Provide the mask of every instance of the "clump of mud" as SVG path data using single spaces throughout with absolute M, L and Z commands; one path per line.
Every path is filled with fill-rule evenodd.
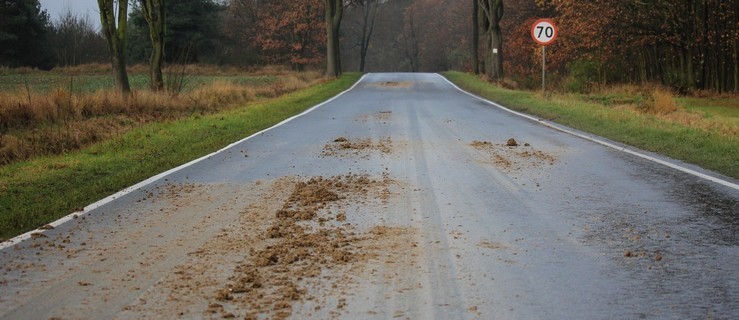
M 553 165 L 557 162 L 557 157 L 539 150 L 535 150 L 529 143 L 524 143 L 523 148 L 514 138 L 510 138 L 504 144 L 495 144 L 488 141 L 480 141 L 476 140 L 470 143 L 471 146 L 478 150 L 488 153 L 492 158 L 491 160 L 493 164 L 509 172 L 522 170 L 530 168 L 536 168 L 548 165 Z
M 354 121 L 367 122 L 373 121 L 376 122 L 380 123 L 387 124 L 387 121 L 391 120 L 393 111 L 386 110 L 384 111 L 380 111 L 375 113 L 362 115 L 354 119 Z
M 371 86 L 377 87 L 396 88 L 405 88 L 410 87 L 414 84 L 411 82 L 402 82 L 392 81 L 389 81 L 385 82 L 381 82 L 372 84 Z
M 377 112 L 375 113 L 362 115 L 356 118 L 354 118 L 354 121 L 367 122 L 379 122 L 385 124 L 392 118 L 393 112 L 388 110 L 384 110 L 384 111 Z
M 308 279 L 317 279 L 325 270 L 334 270 L 369 259 L 374 253 L 361 243 L 376 236 L 373 232 L 359 234 L 346 224 L 346 212 L 336 214 L 335 222 L 330 222 L 334 210 L 349 201 L 358 201 L 369 198 L 371 192 L 382 192 L 382 188 L 393 182 L 388 179 L 374 180 L 365 175 L 346 175 L 327 178 L 317 177 L 295 183 L 292 191 L 279 210 L 275 213 L 271 223 L 259 237 L 264 244 L 252 249 L 235 271 L 228 284 L 216 293 L 212 305 L 217 306 L 213 311 L 223 310 L 223 304 L 235 304 L 244 306 L 249 310 L 248 319 L 266 316 L 273 319 L 284 319 L 292 314 L 292 304 L 297 301 L 316 300 L 304 286 Z
M 389 137 L 383 138 L 375 142 L 371 139 L 348 139 L 344 137 L 338 137 L 331 142 L 325 145 L 322 152 L 322 156 L 344 157 L 355 156 L 359 156 L 365 159 L 369 158 L 370 154 L 373 152 L 379 152 L 383 154 L 388 154 L 392 153 L 392 141 Z

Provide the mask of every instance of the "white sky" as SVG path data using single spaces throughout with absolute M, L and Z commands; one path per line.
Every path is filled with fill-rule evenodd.
M 48 12 L 52 21 L 57 21 L 62 13 L 68 8 L 75 14 L 79 16 L 89 15 L 89 19 L 98 29 L 100 25 L 100 20 L 98 15 L 99 9 L 98 10 L 97 0 L 40 0 L 42 9 Z

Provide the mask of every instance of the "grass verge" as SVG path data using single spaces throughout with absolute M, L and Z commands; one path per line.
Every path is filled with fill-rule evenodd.
M 215 71 L 201 68 L 178 74 L 180 81 L 166 81 L 168 90 L 163 92 L 154 92 L 147 89 L 134 90 L 131 95 L 123 96 L 113 89 L 110 75 L 99 73 L 78 74 L 76 79 L 64 84 L 63 71 L 25 73 L 20 69 L 0 70 L 0 166 L 41 156 L 48 156 L 72 152 L 125 133 L 136 127 L 150 123 L 181 119 L 197 114 L 212 114 L 243 105 L 250 102 L 261 101 L 305 88 L 325 80 L 320 71 L 290 72 L 277 69 L 264 69 L 232 76 L 204 75 L 199 72 Z M 24 84 L 11 90 L 3 90 L 3 82 L 12 78 L 23 79 Z M 99 85 L 110 81 L 110 87 L 90 87 L 91 84 Z M 48 83 L 41 80 L 53 77 L 58 79 Z M 43 89 L 53 86 L 51 90 Z M 147 76 L 139 74 L 139 78 Z
M 443 75 L 465 90 L 515 110 L 527 113 L 571 127 L 646 150 L 658 153 L 712 170 L 739 180 L 739 139 L 736 134 L 735 119 L 723 118 L 715 121 L 716 114 L 696 121 L 687 121 L 673 115 L 664 115 L 644 113 L 626 105 L 612 105 L 596 102 L 577 95 L 562 95 L 556 94 L 545 97 L 538 93 L 504 89 L 490 84 L 472 75 L 458 72 L 448 72 Z M 717 125 L 705 125 L 706 121 Z
M 348 88 L 359 79 L 360 74 L 345 74 L 342 78 L 305 89 L 263 102 L 204 116 L 198 115 L 175 121 L 149 124 L 132 130 L 118 138 L 96 144 L 82 150 L 62 156 L 43 157 L 0 167 L 0 240 L 18 235 L 53 221 L 144 179 L 217 150 L 233 142 L 269 127 L 325 100 Z

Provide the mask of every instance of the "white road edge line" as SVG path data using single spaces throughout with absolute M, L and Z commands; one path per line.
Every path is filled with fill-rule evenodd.
M 650 156 L 646 154 L 607 142 L 594 137 L 581 134 L 560 126 L 526 114 L 515 111 L 466 91 L 462 89 L 445 77 L 437 73 L 438 76 L 458 90 L 472 97 L 508 112 L 531 120 L 556 130 L 617 150 L 669 167 L 700 178 L 728 187 L 739 191 L 739 184 L 733 183 L 729 181 L 705 174 L 661 159 Z
M 83 208 L 83 211 L 75 212 L 70 214 L 49 224 L 55 228 L 67 222 L 80 217 L 94 210 L 119 198 L 144 187 L 164 177 L 198 163 L 246 141 L 283 125 L 295 119 L 305 115 L 324 105 L 328 104 L 346 93 L 352 90 L 364 80 L 370 74 L 365 74 L 354 84 L 348 89 L 319 104 L 312 107 L 299 114 L 284 120 L 273 126 L 253 134 L 245 138 L 231 144 L 219 150 L 179 166 L 156 175 L 127 188 Z M 34 233 L 42 233 L 46 230 L 36 229 L 0 243 L 0 251 L 13 246 L 31 238 Z

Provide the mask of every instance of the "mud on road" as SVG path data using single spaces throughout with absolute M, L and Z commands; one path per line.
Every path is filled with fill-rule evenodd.
M 319 318 L 340 316 L 347 305 L 346 299 L 363 274 L 374 275 L 379 266 L 390 263 L 412 267 L 417 233 L 412 227 L 365 224 L 358 226 L 352 221 L 377 219 L 358 216 L 378 213 L 388 202 L 400 185 L 386 172 L 378 176 L 352 173 L 329 177 L 310 177 L 288 176 L 269 181 L 258 181 L 250 185 L 234 186 L 166 183 L 141 194 L 134 203 L 149 212 L 138 218 L 130 218 L 121 212 L 110 218 L 110 229 L 86 229 L 88 217 L 83 217 L 75 228 L 50 235 L 36 233 L 30 246 L 37 249 L 39 255 L 55 249 L 55 264 L 23 262 L 29 258 L 4 259 L 2 287 L 10 281 L 42 284 L 45 280 L 30 277 L 49 271 L 49 277 L 57 278 L 56 289 L 46 290 L 37 287 L 27 295 L 48 295 L 54 300 L 64 300 L 64 295 L 79 296 L 85 306 L 98 298 L 108 301 L 119 300 L 122 310 L 109 312 L 119 318 L 175 317 L 256 318 L 283 319 L 293 314 L 293 304 L 298 303 L 312 312 L 302 312 L 303 316 L 317 314 Z M 323 151 L 339 157 L 369 157 L 372 153 L 387 154 L 392 153 L 392 142 L 389 137 L 374 143 L 369 139 L 339 139 L 326 145 Z M 49 310 L 52 318 L 75 318 L 96 312 L 84 306 Z M 180 225 L 167 236 L 156 236 L 157 241 L 147 239 L 149 231 L 165 227 L 175 217 L 189 219 L 189 223 Z M 139 253 L 142 257 L 134 263 L 109 266 L 108 255 L 124 260 Z M 118 230 L 112 226 L 131 221 L 147 230 Z M 102 281 L 98 278 L 107 274 L 124 277 L 119 280 Z M 220 226 L 209 235 L 200 229 Z M 124 241 L 120 238 L 140 238 L 140 241 Z M 206 237 L 205 241 L 194 247 L 200 237 Z M 215 207 L 204 205 L 214 201 L 219 198 Z M 174 261 L 167 261 L 166 256 L 176 256 Z M 181 249 L 169 252 L 173 244 Z M 11 303 L 6 295 L 0 302 Z M 143 274 L 137 272 L 137 267 L 147 271 Z
M 667 168 L 517 118 L 456 91 L 436 75 L 410 74 L 371 74 L 352 91 L 321 108 L 144 187 L 65 224 L 37 231 L 29 240 L 0 253 L 0 319 L 160 318 L 331 319 L 397 318 L 402 319 L 564 319 L 705 318 L 730 319 L 739 311 L 737 277 L 737 213 L 739 195 Z
M 523 145 L 519 145 L 514 138 L 510 138 L 505 143 L 497 144 L 487 141 L 475 140 L 469 144 L 474 148 L 483 152 L 487 153 L 490 157 L 489 161 L 498 167 L 508 172 L 513 172 L 528 169 L 554 165 L 557 159 L 554 155 L 536 149 L 528 143 L 524 143 Z
M 241 211 L 239 226 L 224 230 L 216 237 L 189 254 L 189 259 L 161 281 L 134 305 L 127 307 L 122 317 L 129 318 L 163 315 L 255 319 L 260 318 L 283 319 L 293 315 L 293 308 L 297 302 L 301 307 L 301 316 L 340 317 L 347 306 L 347 299 L 361 282 L 366 282 L 377 276 L 378 269 L 415 268 L 418 246 L 418 231 L 409 226 L 389 226 L 381 224 L 369 224 L 355 225 L 352 221 L 378 220 L 374 218 L 365 219 L 359 215 L 376 214 L 384 208 L 402 184 L 391 178 L 387 171 L 380 176 L 374 177 L 367 174 L 351 174 L 328 177 L 282 177 L 270 182 L 257 182 L 264 190 L 257 200 Z M 371 156 L 392 153 L 392 140 L 388 137 L 374 141 L 368 138 L 349 139 L 340 136 L 324 146 L 322 156 L 367 159 Z M 159 301 L 153 306 L 149 301 Z M 382 265 L 393 264 L 392 268 Z
M 292 315 L 292 303 L 299 301 L 313 305 L 315 310 L 328 309 L 331 315 L 340 315 L 345 303 L 341 304 L 343 291 L 351 291 L 351 275 L 356 275 L 363 270 L 368 261 L 387 253 L 387 245 L 397 241 L 391 237 L 400 237 L 413 234 L 407 230 L 395 230 L 382 226 L 361 230 L 347 222 L 347 214 L 352 214 L 351 206 L 375 198 L 381 200 L 393 181 L 389 179 L 375 180 L 365 175 L 348 175 L 325 178 L 315 177 L 306 180 L 286 178 L 276 183 L 280 190 L 293 189 L 286 199 L 275 194 L 267 195 L 265 200 L 282 198 L 282 206 L 270 216 L 266 216 L 261 222 L 266 228 L 254 236 L 242 262 L 236 267 L 226 286 L 217 292 L 209 310 L 220 313 L 226 317 L 237 314 L 252 319 L 263 316 L 278 319 Z M 318 286 L 336 290 L 332 296 L 338 297 L 337 305 L 328 305 L 327 297 L 315 295 Z M 248 210 L 246 214 L 257 214 Z

